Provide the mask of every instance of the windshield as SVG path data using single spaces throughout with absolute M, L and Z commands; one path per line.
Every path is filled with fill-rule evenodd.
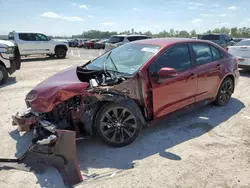
M 115 44 L 116 43 L 123 42 L 124 38 L 125 37 L 114 36 L 112 38 L 111 36 L 108 40 L 108 43 Z
M 250 46 L 250 40 L 245 40 L 241 41 L 235 44 L 234 46 Z
M 127 74 L 131 75 L 138 71 L 140 67 L 144 64 L 154 55 L 160 50 L 161 46 L 156 45 L 144 44 L 130 43 L 126 44 L 112 50 L 112 51 L 106 53 L 92 61 L 91 63 L 87 65 L 87 69 L 96 70 L 101 70 L 103 69 L 117 71 L 121 73 Z

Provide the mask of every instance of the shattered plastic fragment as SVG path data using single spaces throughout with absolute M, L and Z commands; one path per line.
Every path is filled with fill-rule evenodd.
M 43 145 L 49 144 L 52 142 L 50 141 L 55 141 L 57 137 L 54 135 L 50 135 L 49 137 L 39 141 L 37 141 L 38 144 Z

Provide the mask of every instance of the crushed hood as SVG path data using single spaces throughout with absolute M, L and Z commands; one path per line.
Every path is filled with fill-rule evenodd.
M 26 103 L 34 110 L 38 112 L 43 112 L 41 113 L 49 112 L 57 105 L 63 101 L 70 99 L 70 98 L 79 94 L 84 93 L 89 84 L 85 82 L 81 82 L 78 78 L 76 72 L 77 66 L 73 66 L 54 75 L 45 80 L 38 85 L 31 91 L 27 94 L 26 99 Z

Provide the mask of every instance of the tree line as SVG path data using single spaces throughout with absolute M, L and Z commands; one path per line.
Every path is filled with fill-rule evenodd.
M 140 32 L 136 31 L 133 29 L 122 32 L 111 31 L 105 31 L 93 30 L 85 31 L 81 34 L 77 35 L 73 35 L 72 38 L 100 38 L 98 39 L 104 38 L 108 38 L 113 35 L 122 34 L 142 34 L 147 35 L 153 37 L 181 37 L 185 38 L 194 37 L 198 37 L 203 34 L 218 33 L 223 33 L 228 35 L 233 38 L 250 38 L 250 28 L 245 27 L 239 28 L 235 27 L 231 28 L 221 27 L 223 28 L 216 28 L 212 30 L 208 30 L 208 31 L 203 33 L 199 33 L 194 30 L 193 30 L 189 32 L 185 30 L 177 30 L 171 29 L 168 31 L 164 30 L 158 33 L 153 33 L 150 31 L 144 32 Z M 55 37 L 52 38 L 68 38 L 66 37 L 62 37 L 59 36 Z

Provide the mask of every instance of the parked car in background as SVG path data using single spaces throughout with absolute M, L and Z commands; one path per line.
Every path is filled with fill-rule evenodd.
M 101 39 L 92 39 L 90 40 L 85 42 L 83 46 L 86 48 L 91 49 L 95 48 L 94 47 L 94 44 L 100 40 Z
M 12 74 L 17 70 L 19 70 L 21 66 L 21 60 L 19 51 L 18 46 L 13 43 L 14 42 L 4 40 L 0 40 L 0 85 L 4 84 L 7 79 L 9 74 L 11 75 Z
M 56 55 L 58 59 L 59 58 L 65 58 L 67 54 L 68 46 L 66 43 L 54 40 L 41 33 L 23 32 L 10 32 L 7 38 L 15 43 L 16 43 L 19 49 L 21 57 L 22 56 L 27 55 L 42 54 L 46 54 L 51 56 Z
M 86 42 L 89 40 L 85 39 L 80 39 L 78 42 L 78 48 L 83 48 L 85 43 Z
M 20 126 L 26 126 L 35 125 L 37 140 L 42 140 L 51 135 L 57 136 L 53 130 L 63 129 L 70 130 L 75 130 L 79 136 L 82 135 L 87 136 L 98 135 L 103 141 L 112 146 L 125 146 L 133 142 L 140 133 L 142 127 L 146 127 L 148 122 L 156 120 L 174 112 L 186 112 L 197 104 L 201 105 L 205 105 L 212 102 L 219 106 L 224 106 L 229 102 L 234 90 L 239 77 L 239 73 L 236 58 L 225 50 L 214 43 L 208 41 L 191 39 L 175 39 L 167 38 L 165 39 L 157 39 L 141 40 L 125 44 L 114 49 L 109 52 L 102 55 L 93 60 L 78 66 L 74 66 L 58 73 L 43 81 L 28 93 L 25 100 L 29 111 L 22 116 L 16 115 L 12 117 L 14 123 Z M 42 121 L 46 123 L 38 123 Z M 31 119 L 35 121 L 28 121 Z
M 250 39 L 244 39 L 237 43 L 233 46 L 231 46 L 227 47 L 227 51 L 238 58 L 238 66 L 239 68 L 250 69 Z
M 78 44 L 80 39 L 75 39 L 72 43 L 72 47 L 78 47 Z
M 246 39 L 244 38 L 233 38 L 233 40 L 235 43 L 235 44 L 241 41 L 242 40 Z
M 207 34 L 200 36 L 200 39 L 204 40 L 208 40 L 213 42 L 224 48 L 228 47 L 226 46 L 231 46 L 235 44 L 235 43 L 232 38 L 231 39 L 228 35 L 224 34 Z
M 105 49 L 105 44 L 107 43 L 108 39 L 103 39 L 95 43 L 94 44 L 94 49 Z
M 145 35 L 140 35 L 134 34 L 132 35 L 115 35 L 110 37 L 105 45 L 105 52 L 112 50 L 112 49 L 122 45 L 126 43 L 138 40 L 148 39 L 153 38 Z

